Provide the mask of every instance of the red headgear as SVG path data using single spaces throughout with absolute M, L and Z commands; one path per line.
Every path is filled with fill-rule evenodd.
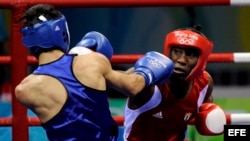
M 179 29 L 167 34 L 167 35 L 165 39 L 164 53 L 167 57 L 169 54 L 170 48 L 173 46 L 190 47 L 188 48 L 192 47 L 197 49 L 200 51 L 200 55 L 198 61 L 196 65 L 192 70 L 189 75 L 184 79 L 188 81 L 196 77 L 202 73 L 205 70 L 208 58 L 208 57 L 212 51 L 213 47 L 213 42 L 208 39 L 203 35 L 193 31 L 190 29 Z

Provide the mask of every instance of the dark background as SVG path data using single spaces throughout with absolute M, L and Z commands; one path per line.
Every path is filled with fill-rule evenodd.
M 194 24 L 201 24 L 203 33 L 214 42 L 214 53 L 241 52 L 248 52 L 250 49 L 250 7 L 206 6 L 202 6 L 200 7 L 149 7 L 127 8 L 80 8 L 62 9 L 62 11 L 68 20 L 69 28 L 71 32 L 71 47 L 73 47 L 82 37 L 85 33 L 94 30 L 101 32 L 109 39 L 113 46 L 115 54 L 142 54 L 148 51 L 153 50 L 161 52 L 163 51 L 164 40 L 167 33 L 177 28 L 191 26 Z M 215 85 L 250 85 L 249 72 L 249 63 L 236 64 L 234 63 L 208 63 L 207 69 L 213 77 Z

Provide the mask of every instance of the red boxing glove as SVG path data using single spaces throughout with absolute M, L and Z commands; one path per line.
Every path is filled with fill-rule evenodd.
M 202 135 L 218 135 L 223 134 L 224 130 L 224 126 L 226 123 L 226 117 L 224 111 L 217 105 L 213 103 L 204 103 L 199 107 L 199 111 L 197 114 L 195 121 L 195 125 L 198 132 Z

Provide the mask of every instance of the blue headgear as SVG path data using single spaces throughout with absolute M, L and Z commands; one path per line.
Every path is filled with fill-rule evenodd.
M 69 48 L 70 37 L 67 22 L 64 16 L 62 14 L 62 17 L 58 19 L 54 20 L 51 20 L 47 21 L 47 20 L 42 14 L 39 18 L 42 22 L 36 24 L 30 27 L 26 26 L 22 28 L 22 32 L 23 36 L 22 43 L 28 48 L 33 48 L 35 53 L 39 51 L 41 49 L 48 49 L 53 47 L 57 47 L 62 49 L 65 52 L 67 52 Z

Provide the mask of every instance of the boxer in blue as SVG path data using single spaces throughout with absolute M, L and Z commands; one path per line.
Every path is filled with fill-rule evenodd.
M 47 4 L 39 4 L 31 7 L 24 13 L 24 24 L 21 30 L 23 37 L 22 44 L 32 51 L 37 58 L 39 63 L 37 68 L 17 85 L 15 89 L 15 96 L 19 102 L 34 112 L 40 120 L 49 140 L 52 141 L 113 141 L 117 140 L 118 133 L 117 126 L 114 121 L 109 110 L 108 95 L 106 89 L 108 84 L 115 86 L 120 90 L 124 91 L 130 94 L 134 94 L 138 93 L 146 86 L 153 84 L 157 84 L 158 79 L 167 74 L 165 73 L 171 73 L 172 68 L 163 66 L 159 67 L 161 64 L 169 61 L 169 59 L 161 54 L 156 52 L 150 52 L 140 59 L 135 66 L 135 73 L 127 74 L 112 69 L 109 59 L 111 59 L 113 54 L 112 46 L 106 37 L 100 33 L 94 31 L 87 33 L 77 45 L 84 48 L 81 54 L 75 54 L 73 49 L 69 55 L 69 48 L 70 38 L 66 19 L 63 14 L 52 6 Z M 149 59 L 155 59 L 153 65 L 145 60 Z

